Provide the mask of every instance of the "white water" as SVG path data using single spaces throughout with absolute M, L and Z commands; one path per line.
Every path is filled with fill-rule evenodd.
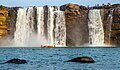
M 56 11 L 55 14 L 55 23 L 56 23 L 54 27 L 55 27 L 54 30 L 54 43 L 55 45 L 59 45 L 66 46 L 66 28 L 65 19 L 64 12 L 60 11 Z
M 48 35 L 48 38 L 49 44 L 54 44 L 53 39 L 53 31 L 54 23 L 53 25 L 54 17 L 53 19 L 54 11 L 53 13 L 54 7 L 48 7 L 48 18 L 47 25 L 47 29 L 48 33 L 47 31 Z
M 37 25 L 38 31 L 38 35 L 40 35 L 44 36 L 44 11 L 43 7 L 36 7 L 37 9 Z
M 34 21 L 33 16 L 33 8 L 31 7 L 27 8 L 19 8 L 17 16 L 16 26 L 16 30 L 14 34 L 14 41 L 17 46 L 26 46 L 26 44 L 29 40 L 30 36 L 32 35 L 34 31 L 33 26 L 34 22 L 33 19 Z
M 42 7 L 36 7 L 37 11 L 37 16 L 36 16 L 35 15 L 33 7 L 29 7 L 27 8 L 19 8 L 17 15 L 16 28 L 16 30 L 14 34 L 14 41 L 17 46 L 36 46 L 40 45 L 39 46 L 44 44 L 57 45 L 66 46 L 66 31 L 65 20 L 64 13 L 60 11 L 59 7 L 48 7 L 48 14 L 47 27 L 47 37 L 46 39 L 45 36 L 46 36 L 44 32 L 45 28 L 44 27 L 45 23 L 44 22 L 45 18 L 44 17 L 44 8 Z M 37 35 L 33 32 L 35 31 L 34 26 L 34 25 L 37 24 Z M 55 37 L 54 38 L 54 34 L 56 37 L 58 33 L 60 35 L 59 38 Z M 37 21 L 37 23 L 34 22 L 35 16 Z M 55 19 L 54 14 L 56 14 L 56 18 Z M 47 42 L 46 40 L 48 38 Z M 54 12 L 57 11 L 59 12 Z M 57 20 L 56 22 L 54 21 Z M 54 30 L 55 28 L 55 32 Z
M 51 45 L 55 44 L 56 45 L 54 42 L 54 35 L 53 37 L 54 33 L 53 34 L 54 30 L 53 32 L 54 24 L 54 11 L 60 11 L 58 6 L 57 8 L 56 6 L 56 8 L 52 6 L 50 7 L 48 7 L 48 18 L 47 25 L 47 29 L 48 33 L 47 31 L 48 35 L 48 38 L 49 44 L 53 44 Z M 57 24 L 56 22 L 55 24 Z M 62 21 L 61 20 L 61 22 L 62 22 Z
M 48 17 L 47 24 L 47 38 L 46 38 L 48 42 L 47 44 L 52 45 L 53 45 L 60 46 L 58 45 L 62 46 L 66 46 L 66 30 L 65 21 L 65 17 L 63 12 L 61 12 L 59 7 L 55 7 L 51 6 L 52 7 L 48 7 L 48 15 L 47 19 Z M 44 23 L 45 25 L 44 20 L 44 12 L 43 7 L 37 7 L 37 14 L 38 18 L 37 16 L 38 20 L 37 18 L 38 24 L 38 34 L 40 34 L 44 36 L 45 36 L 44 33 Z M 54 38 L 54 34 L 56 36 L 57 34 L 61 35 L 59 37 L 55 37 Z M 55 13 L 57 17 L 55 19 L 54 15 Z M 59 30 L 58 27 L 61 27 Z M 57 20 L 56 22 L 54 21 Z M 57 12 L 59 13 L 56 13 Z
M 104 36 L 103 25 L 100 14 L 100 10 L 95 10 L 97 9 L 93 10 L 90 10 L 88 15 L 89 21 L 88 20 L 89 32 L 89 43 L 93 45 L 104 45 Z

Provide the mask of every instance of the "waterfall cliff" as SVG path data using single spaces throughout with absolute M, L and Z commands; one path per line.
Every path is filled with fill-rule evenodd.
M 72 47 L 76 46 L 81 47 L 83 45 L 101 45 L 107 44 L 112 45 L 110 44 L 119 45 L 120 43 L 120 4 L 107 5 L 88 7 L 82 6 L 75 4 L 66 4 L 59 7 L 55 6 L 50 6 L 36 7 L 38 6 L 30 7 L 8 7 L 7 10 L 8 10 L 6 14 L 8 15 L 5 22 L 4 23 L 8 26 L 9 30 L 7 32 L 8 34 L 4 36 L 9 37 L 10 39 L 10 41 L 14 40 L 14 44 L 15 44 L 18 46 L 30 46 L 28 45 L 35 46 L 39 46 L 49 44 L 49 45 L 64 46 L 68 46 Z M 1 30 L 3 30 L 3 28 L 2 27 L 0 30 L 2 35 L 3 33 Z M 6 40 L 5 45 L 7 42 L 8 46 L 9 44 Z M 3 19 L 0 20 L 2 23 L 3 21 Z M 2 42 L 3 40 L 0 39 Z M 2 12 L 1 15 L 3 15 Z M 5 40 L 7 39 L 6 37 Z

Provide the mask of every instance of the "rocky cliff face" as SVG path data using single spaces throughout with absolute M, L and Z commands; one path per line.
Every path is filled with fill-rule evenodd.
M 61 10 L 65 11 L 65 16 L 67 33 L 67 46 L 78 46 L 82 45 L 86 43 L 88 43 L 88 36 L 89 38 L 88 33 L 89 33 L 88 30 L 88 24 L 86 23 L 88 23 L 87 19 L 88 9 L 84 7 L 80 6 L 76 4 L 68 4 L 61 6 Z
M 115 4 L 113 5 L 106 5 L 101 7 L 100 5 L 99 8 L 100 10 L 101 8 L 101 14 L 103 22 L 104 27 L 105 39 L 105 44 L 113 44 L 117 45 L 115 44 L 119 45 L 120 43 L 120 34 L 119 36 L 120 32 L 120 4 Z M 98 9 L 98 7 L 93 7 L 96 8 Z
M 4 37 L 8 34 L 7 29 L 6 20 L 8 16 L 8 12 L 6 7 L 2 6 L 0 6 L 0 37 Z
M 113 16 L 112 28 L 110 29 L 112 29 L 111 34 L 112 32 L 111 36 L 111 40 L 112 42 L 110 43 L 120 45 L 120 6 L 118 9 L 117 7 L 114 11 Z
M 8 27 L 6 22 L 8 17 L 8 9 L 5 7 L 1 5 L 0 8 L 0 44 L 1 46 L 6 38 L 7 40 L 7 38 L 9 34 L 8 31 L 9 33 L 9 27 Z
M 6 22 L 8 26 L 10 29 L 9 33 L 9 37 L 12 38 L 14 37 L 14 32 L 16 28 L 15 26 L 17 18 L 17 11 L 19 7 L 8 7 L 8 17 Z

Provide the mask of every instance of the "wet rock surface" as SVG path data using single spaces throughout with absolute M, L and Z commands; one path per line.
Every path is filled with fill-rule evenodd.
M 27 63 L 27 61 L 22 59 L 15 58 L 10 60 L 9 60 L 4 63 L 6 63 L 19 64 L 23 64 Z
M 94 60 L 90 57 L 86 56 L 83 56 L 81 57 L 74 58 L 65 62 L 74 62 L 87 63 L 94 63 L 96 61 Z

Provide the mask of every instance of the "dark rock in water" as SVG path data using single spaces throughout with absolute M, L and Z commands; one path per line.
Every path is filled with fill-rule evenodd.
M 78 57 L 67 61 L 68 62 L 74 62 L 87 63 L 94 63 L 95 62 L 91 57 L 83 56 L 82 57 Z
M 14 59 L 9 60 L 4 63 L 8 63 L 19 64 L 24 64 L 28 62 L 26 60 L 14 58 Z

